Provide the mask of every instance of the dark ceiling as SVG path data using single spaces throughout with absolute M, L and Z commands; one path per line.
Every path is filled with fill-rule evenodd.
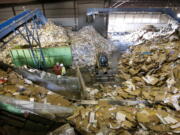
M 38 1 L 39 0 L 0 0 L 0 4 L 11 4 L 14 3 L 12 4 L 18 3 L 16 4 L 21 3 L 26 3 Z
M 67 1 L 69 0 L 0 0 L 0 4 L 27 4 L 40 3 L 47 3 L 56 2 Z

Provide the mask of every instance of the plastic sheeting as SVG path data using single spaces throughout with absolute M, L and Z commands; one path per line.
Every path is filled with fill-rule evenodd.
M 39 71 L 37 70 L 32 70 L 28 71 L 27 69 L 16 69 L 16 73 L 17 72 L 23 76 L 23 77 L 28 79 L 29 80 L 33 81 L 33 82 L 38 84 L 54 92 L 62 95 L 66 97 L 66 98 L 75 99 L 80 99 L 81 93 L 81 86 L 79 81 L 77 77 L 70 77 L 60 76 L 60 77 L 53 74 L 48 73 Z
M 23 110 L 27 110 L 27 112 L 31 112 L 47 118 L 50 119 L 61 118 L 65 118 L 69 116 L 73 113 L 73 109 L 71 108 L 61 106 L 57 106 L 53 105 L 45 104 L 33 102 L 21 100 L 19 100 L 9 97 L 0 95 L 0 102 L 4 104 L 8 104 L 12 105 L 17 109 Z M 14 112 L 13 109 L 12 112 Z

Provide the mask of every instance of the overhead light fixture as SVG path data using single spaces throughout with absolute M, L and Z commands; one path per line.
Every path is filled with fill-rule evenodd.
M 180 18 L 180 13 L 177 13 L 177 17 Z

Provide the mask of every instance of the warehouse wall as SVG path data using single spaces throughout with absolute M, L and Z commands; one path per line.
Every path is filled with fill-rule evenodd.
M 44 13 L 48 19 L 54 21 L 56 24 L 61 25 L 68 27 L 72 27 L 74 30 L 78 30 L 84 26 L 89 24 L 94 26 L 98 32 L 105 36 L 106 36 L 106 26 L 107 28 L 106 19 L 107 15 L 96 15 L 94 21 L 90 22 L 92 23 L 87 23 L 87 21 L 86 12 L 87 8 L 102 8 L 107 6 L 108 0 L 67 0 L 67 1 L 52 3 L 45 3 L 37 4 L 25 5 L 13 6 L 4 8 L 0 8 L 0 22 L 1 22 L 25 10 L 26 9 L 30 9 L 32 10 L 36 8 L 40 8 Z M 141 26 L 142 26 L 140 23 L 140 25 L 132 23 L 133 22 L 128 22 L 126 26 L 121 24 L 124 24 L 122 18 L 125 18 L 124 22 L 128 21 L 132 21 L 131 20 L 126 18 L 134 18 L 134 20 L 138 20 L 138 17 L 142 17 L 146 18 L 146 14 L 139 14 L 133 15 L 126 13 L 123 15 L 119 15 L 120 17 L 118 24 L 114 26 L 114 22 L 117 22 L 114 20 L 117 20 L 118 16 L 117 14 L 111 14 L 110 16 L 109 27 L 109 31 L 123 31 L 128 29 L 132 30 Z M 158 14 L 157 16 L 153 16 L 153 18 L 158 18 L 159 16 Z M 153 15 L 149 15 L 150 18 Z M 141 23 L 145 25 L 145 22 Z M 178 12 L 177 10 L 178 8 L 175 10 Z M 113 30 L 113 26 L 115 29 Z M 163 18 L 163 16 L 160 17 Z
M 30 9 L 32 10 L 38 8 L 42 10 L 46 17 L 50 20 L 54 21 L 56 24 L 65 26 L 70 27 L 71 27 L 76 30 L 77 30 L 88 24 L 86 22 L 86 12 L 87 8 L 103 8 L 104 6 L 104 0 L 70 0 L 68 1 L 52 3 L 36 4 L 27 5 L 23 5 L 5 8 L 1 8 L 0 11 L 0 22 L 6 20 L 14 15 L 19 13 L 25 10 L 26 9 Z M 97 18 L 97 21 L 92 23 L 100 32 L 103 27 L 103 26 L 98 24 L 104 24 L 104 19 L 100 18 Z
M 160 27 L 168 24 L 172 19 L 167 15 L 159 13 L 113 13 L 109 15 L 109 19 L 108 32 L 129 32 L 134 31 L 143 27 L 146 25 L 153 25 L 157 27 Z
M 14 16 L 12 9 L 13 8 L 0 8 L 0 22 L 2 22 L 7 19 L 13 16 Z

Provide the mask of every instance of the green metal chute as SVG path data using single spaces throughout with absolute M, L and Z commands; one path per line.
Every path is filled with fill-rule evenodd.
M 72 55 L 71 48 L 68 46 L 61 46 L 61 47 L 43 48 L 42 49 L 43 54 L 45 58 L 46 66 L 46 68 L 50 68 L 54 66 L 56 63 L 57 62 L 62 63 L 66 66 L 71 66 L 72 64 Z M 39 66 L 33 62 L 33 59 L 32 54 L 30 49 L 12 49 L 11 52 L 12 62 L 15 66 L 19 67 L 25 65 L 35 68 L 36 68 Z M 43 60 L 41 60 L 40 52 L 38 48 L 36 49 L 34 49 L 36 59 L 38 60 L 38 64 L 39 63 L 43 62 Z

